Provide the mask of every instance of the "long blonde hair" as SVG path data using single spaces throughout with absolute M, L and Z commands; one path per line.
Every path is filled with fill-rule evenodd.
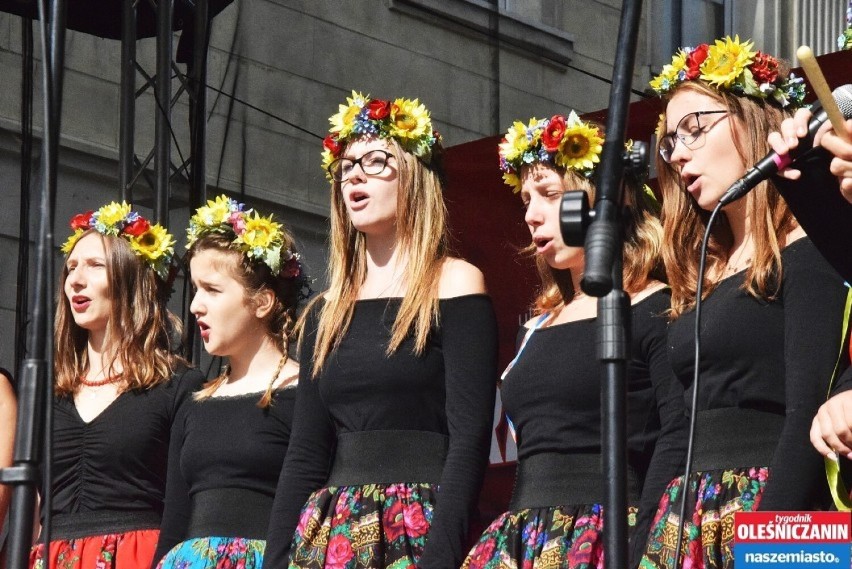
M 111 375 L 116 362 L 123 367 L 122 390 L 149 389 L 168 380 L 179 365 L 187 365 L 175 352 L 172 339 L 180 337 L 181 323 L 166 307 L 170 287 L 158 279 L 153 269 L 131 250 L 129 242 L 125 238 L 102 235 L 94 230 L 89 230 L 82 235 L 95 234 L 104 242 L 108 292 L 112 301 L 112 312 L 107 328 L 107 375 Z M 69 273 L 67 262 L 62 268 L 57 297 L 57 311 L 54 329 L 55 343 L 55 394 L 59 396 L 74 395 L 79 388 L 81 379 L 89 370 L 87 345 L 88 331 L 78 326 L 74 320 L 64 288 Z
M 640 184 L 630 181 L 626 186 L 626 191 L 630 193 L 628 205 L 629 218 L 625 220 L 625 235 L 623 273 L 623 288 L 629 294 L 634 294 L 644 290 L 652 279 L 664 280 L 661 260 L 662 238 L 662 227 L 657 216 L 648 203 Z M 532 307 L 533 314 L 552 312 L 556 314 L 572 301 L 574 293 L 570 269 L 553 269 L 542 256 L 535 254 L 535 245 L 531 244 L 524 250 L 525 254 L 533 255 L 541 285 Z M 588 179 L 572 170 L 562 172 L 562 187 L 583 190 L 588 194 L 588 198 L 592 203 L 595 198 L 595 187 Z
M 676 318 L 694 306 L 698 279 L 699 251 L 710 212 L 703 210 L 681 186 L 680 178 L 673 166 L 667 163 L 656 153 L 658 178 L 663 198 L 661 218 L 664 232 L 663 259 L 672 292 L 672 318 Z M 770 300 L 777 294 L 782 274 L 781 251 L 786 244 L 786 235 L 796 227 L 795 220 L 771 180 L 760 183 L 746 197 L 746 214 L 751 220 L 750 231 L 754 244 L 752 262 L 745 274 L 744 289 L 754 297 Z M 769 132 L 780 131 L 781 122 L 792 114 L 764 101 L 717 90 L 699 81 L 689 81 L 679 85 L 666 99 L 679 92 L 689 90 L 708 96 L 724 105 L 732 120 L 728 121 L 735 147 L 744 165 L 755 163 L 770 150 L 767 140 Z M 708 245 L 707 271 L 704 277 L 704 297 L 712 293 L 720 279 L 711 280 L 706 274 L 721 274 L 728 260 L 734 238 L 724 210 L 712 229 Z M 743 126 L 739 129 L 733 126 L 735 122 Z
M 407 262 L 404 277 L 406 291 L 394 323 L 387 353 L 394 353 L 406 337 L 412 332 L 415 340 L 415 353 L 421 354 L 425 348 L 429 332 L 438 319 L 439 308 L 438 289 L 442 265 L 448 256 L 447 210 L 443 200 L 439 142 L 433 147 L 431 161 L 428 166 L 400 146 L 395 139 L 387 138 L 387 142 L 399 167 L 396 223 L 398 240 L 397 244 Z M 354 227 L 348 215 L 339 182 L 331 184 L 331 216 L 329 278 L 327 299 L 320 312 L 316 343 L 314 348 L 313 377 L 320 373 L 331 352 L 336 349 L 349 326 L 361 285 L 366 277 L 366 237 Z
M 264 318 L 265 332 L 274 342 L 276 347 L 283 355 L 281 366 L 289 357 L 289 343 L 292 337 L 296 320 L 295 316 L 301 290 L 301 281 L 278 274 L 274 274 L 264 262 L 250 260 L 244 253 L 232 249 L 233 237 L 215 233 L 202 236 L 191 247 L 187 254 L 187 264 L 195 254 L 208 250 L 216 251 L 224 257 L 217 268 L 221 271 L 226 271 L 245 288 L 245 297 L 251 306 L 263 291 L 270 290 L 274 293 L 274 301 L 270 313 Z M 211 397 L 227 379 L 227 374 L 223 374 L 206 383 L 194 396 L 195 400 L 203 400 Z M 259 408 L 268 408 L 271 404 L 276 374 L 271 380 L 258 404 Z M 282 228 L 282 249 L 296 253 L 294 238 Z

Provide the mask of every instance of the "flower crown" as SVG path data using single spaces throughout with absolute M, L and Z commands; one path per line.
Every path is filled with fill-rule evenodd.
M 846 29 L 842 32 L 837 41 L 839 49 L 852 49 L 852 0 L 850 1 L 846 11 Z
M 341 154 L 346 142 L 357 137 L 369 135 L 385 138 L 393 138 L 406 150 L 428 164 L 431 160 L 433 147 L 442 140 L 440 134 L 433 130 L 429 112 L 417 99 L 412 100 L 399 98 L 392 101 L 371 98 L 353 90 L 351 97 L 347 97 L 347 105 L 339 105 L 339 111 L 328 119 L 331 124 L 330 132 L 323 141 L 322 164 L 328 178 L 327 168 Z
M 263 217 L 253 209 L 246 210 L 244 204 L 221 194 L 213 200 L 208 200 L 207 205 L 199 207 L 190 219 L 187 231 L 187 250 L 199 239 L 207 234 L 217 234 L 229 237 L 233 234 L 232 247 L 244 254 L 250 259 L 264 263 L 274 274 L 287 278 L 304 278 L 299 254 L 284 247 L 284 236 L 281 225 L 273 220 L 273 216 Z
M 519 174 L 522 166 L 540 162 L 574 170 L 588 179 L 594 173 L 596 165 L 600 160 L 604 138 L 598 126 L 582 121 L 573 110 L 568 117 L 561 115 L 555 115 L 549 119 L 539 120 L 533 117 L 526 126 L 522 121 L 515 121 L 498 146 L 500 168 L 503 172 L 503 179 L 506 184 L 512 186 L 515 193 L 519 192 L 521 188 Z
M 650 86 L 658 95 L 665 95 L 685 81 L 701 80 L 718 90 L 727 90 L 737 95 L 743 95 L 770 101 L 783 108 L 797 109 L 803 106 L 805 94 L 805 86 L 802 79 L 792 73 L 786 78 L 779 76 L 779 60 L 759 51 L 752 51 L 753 41 L 740 42 L 738 35 L 733 39 L 727 36 L 716 40 L 713 45 L 702 44 L 694 48 L 682 48 L 673 58 L 671 64 L 665 65 L 660 74 L 650 81 Z
M 95 211 L 90 211 L 75 215 L 69 223 L 74 232 L 62 246 L 61 251 L 65 254 L 69 254 L 78 241 L 87 230 L 94 230 L 103 235 L 123 237 L 129 242 L 133 252 L 147 263 L 163 281 L 167 280 L 174 251 L 175 240 L 161 224 L 152 224 L 137 212 L 131 210 L 131 206 L 124 201 L 120 203 L 112 202 Z

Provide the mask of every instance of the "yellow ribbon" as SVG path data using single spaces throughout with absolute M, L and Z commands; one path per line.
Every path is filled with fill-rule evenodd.
M 834 460 L 828 457 L 824 457 L 825 470 L 829 489 L 835 505 L 839 511 L 852 511 L 852 501 L 848 490 L 840 474 L 840 466 L 838 460 Z M 842 331 L 841 347 L 832 377 L 829 385 L 827 397 L 830 396 L 831 391 L 844 352 L 847 348 L 846 340 L 850 316 L 850 307 L 852 307 L 852 287 L 847 294 Z

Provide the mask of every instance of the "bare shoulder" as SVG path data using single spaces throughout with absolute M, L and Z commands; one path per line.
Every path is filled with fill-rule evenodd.
M 788 233 L 786 237 L 786 244 L 789 245 L 798 240 L 804 237 L 806 237 L 806 233 L 801 226 L 797 226 L 797 227 Z
M 665 283 L 655 280 L 650 280 L 644 289 L 636 293 L 631 296 L 631 304 L 635 304 L 641 301 L 655 293 L 667 287 Z
M 472 294 L 481 294 L 486 292 L 484 277 L 481 271 L 473 265 L 461 259 L 449 257 L 445 260 L 442 267 L 439 285 L 439 298 L 449 298 Z

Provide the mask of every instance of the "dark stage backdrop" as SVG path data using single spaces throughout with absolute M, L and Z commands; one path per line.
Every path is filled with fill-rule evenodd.
M 519 196 L 503 183 L 498 166 L 497 147 L 500 135 L 448 148 L 446 157 L 447 185 L 446 195 L 455 252 L 483 270 L 497 314 L 500 345 L 499 358 L 501 371 L 513 357 L 519 324 L 528 319 L 528 308 L 538 284 L 532 260 L 523 256 L 520 251 L 529 243 L 529 233 L 524 223 L 522 206 Z M 489 467 L 480 501 L 481 524 L 486 525 L 507 507 L 513 484 L 516 456 L 515 447 L 507 431 L 498 394 Z M 662 108 L 658 98 L 649 98 L 630 105 L 626 137 L 650 143 Z M 852 82 L 852 50 L 828 54 L 817 58 L 831 89 Z M 605 124 L 607 110 L 585 114 L 583 118 Z M 554 108 L 553 113 L 567 113 L 569 108 Z M 799 68 L 794 73 L 804 76 Z M 530 117 L 514 117 L 524 121 Z

